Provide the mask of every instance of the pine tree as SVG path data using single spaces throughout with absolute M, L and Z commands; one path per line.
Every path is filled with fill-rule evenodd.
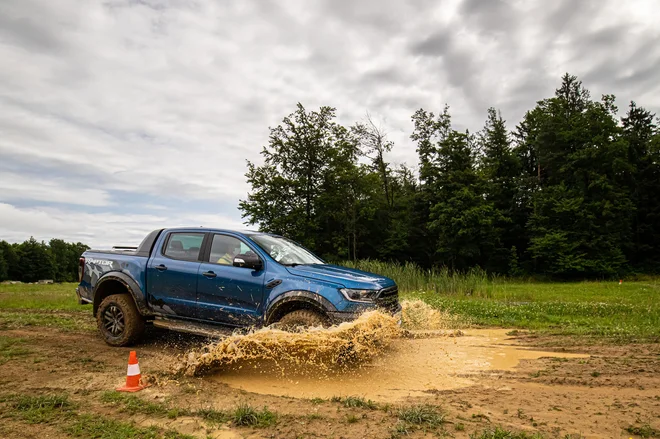
M 492 203 L 484 199 L 484 180 L 477 172 L 475 166 L 475 151 L 471 135 L 453 130 L 447 106 L 444 111 L 436 120 L 434 114 L 419 110 L 413 117 L 416 129 L 411 137 L 418 142 L 418 152 L 420 156 L 420 173 L 421 193 L 425 196 L 424 201 L 429 203 L 429 212 L 427 229 L 435 247 L 434 263 L 447 265 L 454 269 L 465 269 L 478 264 L 483 265 L 496 246 L 497 235 L 495 225 L 500 218 Z
M 642 271 L 660 272 L 660 196 L 660 162 L 657 149 L 658 127 L 654 122 L 654 114 L 642 108 L 637 106 L 635 102 L 631 102 L 626 116 L 622 118 L 623 136 L 628 144 L 628 161 L 631 167 L 627 182 L 630 190 L 630 197 L 636 208 L 632 228 L 632 241 L 628 247 L 628 254 L 634 266 Z
M 514 154 L 505 122 L 500 115 L 494 108 L 490 108 L 485 126 L 478 138 L 482 154 L 480 162 L 480 169 L 486 184 L 485 190 L 486 200 L 492 204 L 500 220 L 494 224 L 496 237 L 493 241 L 493 250 L 484 265 L 491 271 L 506 273 L 510 264 L 511 255 L 511 248 L 525 246 L 524 229 L 527 218 L 526 213 L 519 208 L 518 202 L 520 197 L 519 190 L 520 178 L 522 170 L 519 158 Z M 517 268 L 518 258 L 517 253 L 515 263 Z

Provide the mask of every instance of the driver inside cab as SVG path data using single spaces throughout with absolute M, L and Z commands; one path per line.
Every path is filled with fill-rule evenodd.
M 240 244 L 226 243 L 225 248 L 225 252 L 217 261 L 218 264 L 229 265 L 233 265 L 234 257 L 240 253 Z

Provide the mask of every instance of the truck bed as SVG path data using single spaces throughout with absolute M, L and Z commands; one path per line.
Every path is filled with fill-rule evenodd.
M 138 253 L 137 249 L 126 250 L 120 249 L 111 249 L 107 250 L 97 249 L 86 250 L 89 253 L 107 254 L 120 255 L 134 256 L 141 257 L 148 257 L 149 255 L 142 254 Z

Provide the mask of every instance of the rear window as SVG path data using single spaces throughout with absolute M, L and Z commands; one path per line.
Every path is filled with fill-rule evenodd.
M 198 261 L 204 235 L 203 233 L 173 233 L 169 236 L 164 253 L 165 256 L 174 259 L 192 261 Z

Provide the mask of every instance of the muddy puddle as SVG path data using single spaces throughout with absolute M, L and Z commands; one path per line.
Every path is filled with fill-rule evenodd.
M 394 402 L 407 397 L 421 396 L 431 391 L 461 388 L 475 384 L 476 375 L 490 372 L 512 370 L 521 360 L 545 357 L 586 357 L 582 355 L 527 350 L 515 344 L 506 334 L 507 330 L 474 330 L 464 331 L 464 336 L 456 337 L 439 336 L 430 338 L 412 339 L 398 339 L 390 345 L 389 350 L 358 369 L 339 373 L 325 373 L 319 376 L 308 374 L 287 374 L 283 376 L 267 364 L 226 371 L 213 375 L 208 378 L 251 392 L 301 398 L 329 398 L 333 396 L 357 395 L 380 401 Z M 491 387 L 498 387 L 497 382 L 493 380 Z
M 220 342 L 189 353 L 180 367 L 180 371 L 189 375 L 200 375 L 249 392 L 301 398 L 329 398 L 333 396 L 357 395 L 379 401 L 395 402 L 404 398 L 424 395 L 430 391 L 455 389 L 475 384 L 476 380 L 491 372 L 511 370 L 522 360 L 546 357 L 585 357 L 581 355 L 528 350 L 517 344 L 504 329 L 469 329 L 461 331 L 449 329 L 456 324 L 452 317 L 438 312 L 418 302 L 404 303 L 404 328 L 399 327 L 394 319 L 377 312 L 365 314 L 357 320 L 328 329 L 317 329 L 296 333 L 267 329 L 244 335 L 235 335 Z M 492 385 L 480 378 L 482 384 L 497 387 L 497 381 L 493 380 Z

